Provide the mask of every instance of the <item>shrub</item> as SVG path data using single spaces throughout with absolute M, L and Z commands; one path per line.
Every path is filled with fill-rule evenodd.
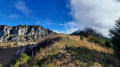
M 0 44 L 0 48 L 3 48 L 2 44 L 1 46 Z
M 80 40 L 84 40 L 84 36 L 82 34 L 80 37 Z
M 84 34 L 84 37 L 89 37 L 89 35 L 86 31 Z
M 20 57 L 20 58 L 17 59 L 15 65 L 11 66 L 14 67 L 18 67 L 22 66 L 23 67 L 23 64 L 29 61 L 30 59 L 30 58 L 27 54 L 23 53 Z
M 3 47 L 2 44 L 1 46 L 0 44 L 0 51 Z
M 13 44 L 16 45 L 17 45 L 17 43 Z
M 44 51 L 43 50 L 42 46 L 41 48 L 40 46 L 40 52 Z
M 110 40 L 106 39 L 104 45 L 108 47 L 111 47 L 111 44 Z
M 98 43 L 97 39 L 93 37 L 90 37 L 88 40 L 89 42 Z
M 81 32 L 81 35 L 85 37 L 88 37 L 90 35 L 86 32 Z
M 11 44 L 8 44 L 7 47 L 11 47 Z
M 93 37 L 89 37 L 88 41 L 91 42 L 99 44 L 102 46 L 104 46 L 104 42 L 101 37 L 98 37 L 98 38 L 91 36 Z
M 104 46 L 104 42 L 101 37 L 99 37 L 97 38 L 98 44 L 101 44 L 99 45 Z

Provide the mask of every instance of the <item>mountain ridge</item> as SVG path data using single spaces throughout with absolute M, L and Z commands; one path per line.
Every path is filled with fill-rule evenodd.
M 48 35 L 56 34 L 56 33 L 50 30 L 38 25 L 24 25 L 12 26 L 12 27 L 5 25 L 0 25 L 0 42 L 13 42 L 24 41 L 22 40 L 27 41 L 34 41 L 40 39 L 38 38 L 42 38 Z

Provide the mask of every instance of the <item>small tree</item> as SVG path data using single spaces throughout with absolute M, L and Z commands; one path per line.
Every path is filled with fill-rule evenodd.
M 89 37 L 88 41 L 94 43 L 98 43 L 97 39 L 95 37 L 91 36 L 92 37 Z
M 101 37 L 98 37 L 98 44 L 101 44 L 99 45 L 104 46 L 104 42 Z
M 111 47 L 111 43 L 109 39 L 106 39 L 104 45 L 108 47 Z
M 14 67 L 18 67 L 22 65 L 22 66 L 23 67 L 23 64 L 29 61 L 30 59 L 30 58 L 27 54 L 23 53 L 20 57 L 20 58 L 17 59 L 15 65 L 11 66 Z
M 117 54 L 117 56 L 120 56 L 120 17 L 116 22 L 116 23 L 113 29 L 110 29 L 109 33 L 110 31 L 111 40 L 112 38 L 113 49 L 115 50 L 115 54 Z
M 80 40 L 84 40 L 84 36 L 82 34 L 80 37 Z
M 89 36 L 88 32 L 81 32 L 81 35 L 87 38 Z

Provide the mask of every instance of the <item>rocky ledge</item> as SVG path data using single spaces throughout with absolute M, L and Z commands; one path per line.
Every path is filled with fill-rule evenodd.
M 51 35 L 56 34 L 56 33 L 48 29 L 46 29 L 40 26 L 36 25 L 20 25 L 11 27 L 6 25 L 0 25 L 0 42 L 15 42 L 30 41 L 35 41 L 39 39 L 48 36 L 46 35 Z

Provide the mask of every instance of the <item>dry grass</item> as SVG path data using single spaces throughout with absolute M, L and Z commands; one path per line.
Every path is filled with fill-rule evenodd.
M 102 52 L 113 54 L 113 50 L 110 48 L 105 47 L 101 47 L 100 45 L 93 43 L 88 42 L 86 38 L 85 37 L 84 41 L 80 40 L 80 37 L 78 36 L 69 35 L 60 34 L 58 35 L 64 38 L 67 38 L 68 35 L 69 37 L 71 41 L 69 44 L 74 45 L 72 44 L 76 44 L 73 46 L 76 46 L 85 47 L 89 49 L 93 49 L 97 51 Z
M 43 41 L 47 40 L 51 40 L 58 37 L 57 35 L 50 35 L 46 37 L 38 40 L 37 43 L 38 44 L 42 42 Z
M 38 43 L 38 47 L 37 45 L 33 50 L 33 53 L 36 53 L 31 56 L 31 60 L 27 63 L 23 65 L 27 65 L 29 67 L 59 67 L 57 66 L 62 67 L 120 67 L 119 61 L 115 56 L 114 58 L 113 51 L 113 50 L 109 48 L 105 47 L 100 47 L 102 46 L 92 43 L 88 42 L 86 38 L 82 41 L 79 36 L 67 35 L 62 34 L 58 34 L 54 36 L 49 36 L 43 39 L 41 39 L 36 43 Z
M 32 65 L 36 67 L 38 66 L 43 67 L 54 67 L 58 66 L 63 67 L 119 67 L 119 60 L 114 57 L 113 54 L 113 50 L 109 48 L 105 47 L 100 47 L 102 46 L 92 43 L 88 42 L 87 39 L 84 39 L 84 41 L 81 41 L 79 36 L 67 35 L 62 34 L 58 34 L 56 37 L 62 37 L 62 40 L 59 41 L 52 44 L 51 46 L 44 49 L 37 53 L 34 57 L 32 61 L 32 62 L 36 62 Z M 39 41 L 42 42 L 40 41 L 45 41 L 47 38 L 44 39 Z M 50 37 L 50 39 L 48 36 L 48 40 L 55 37 Z M 69 39 L 66 37 L 69 36 Z
M 11 45 L 12 48 L 19 47 L 17 44 L 19 43 L 27 45 L 30 44 L 36 44 L 36 42 L 29 42 L 26 41 L 22 42 L 12 42 L 4 43 L 0 43 L 0 45 L 4 48 L 9 48 L 8 45 Z

